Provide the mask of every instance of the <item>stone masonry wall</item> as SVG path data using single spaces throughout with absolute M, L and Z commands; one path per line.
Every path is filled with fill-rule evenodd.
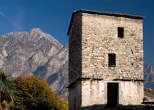
M 73 21 L 73 23 L 70 29 L 69 36 L 69 110 L 79 110 L 81 106 L 81 82 L 76 80 L 79 79 L 81 74 L 81 58 L 82 56 L 81 51 L 82 53 L 81 48 L 82 50 L 81 45 L 81 41 L 82 33 L 81 35 L 82 27 L 81 29 L 82 24 L 81 19 L 81 14 L 79 13 L 80 14 L 76 14 L 76 16 L 73 20 L 72 23 Z
M 143 44 L 142 19 L 134 19 L 128 18 L 94 14 L 82 13 L 75 13 L 75 14 L 72 20 L 72 24 L 69 31 L 69 85 L 70 83 L 69 90 L 69 110 L 80 110 L 79 106 L 84 107 L 89 107 L 95 105 L 102 105 L 107 104 L 107 83 L 114 82 L 119 83 L 119 104 L 128 105 L 140 104 L 143 100 L 143 94 L 144 96 L 143 87 Z M 108 53 L 116 53 L 116 67 L 108 67 Z M 118 38 L 117 27 L 124 27 L 124 38 Z
M 104 15 L 90 14 L 86 13 L 82 13 L 82 78 L 95 78 L 107 80 L 118 79 L 128 79 L 139 80 L 143 80 L 143 39 L 142 24 L 142 20 L 138 19 L 133 19 L 121 17 L 108 16 Z M 116 67 L 108 67 L 108 54 L 110 53 L 115 53 L 116 55 Z M 117 28 L 119 27 L 124 27 L 124 38 L 118 38 L 117 35 Z
M 107 103 L 107 99 L 106 95 L 107 93 L 106 88 L 106 84 L 101 80 L 82 80 L 82 89 L 81 87 L 82 91 L 81 89 L 82 97 L 82 102 L 81 106 L 84 107 L 86 107 L 96 105 L 102 105 Z
M 76 14 L 72 22 L 73 22 L 73 23 L 70 30 L 69 35 L 69 82 L 70 84 L 74 82 L 75 81 L 80 77 L 81 73 L 81 58 L 82 56 L 81 51 L 82 53 L 81 48 L 82 50 L 81 45 L 82 30 L 82 26 L 81 15 L 80 13 L 78 14 Z
M 143 102 L 144 94 L 144 87 L 143 82 L 137 81 L 120 81 L 119 84 L 119 104 L 124 105 L 139 105 Z
M 81 106 L 81 82 L 80 81 L 76 81 L 76 83 L 72 86 L 69 88 L 69 98 L 68 96 L 69 100 L 69 110 L 80 110 Z
M 143 97 L 143 83 L 138 81 L 110 81 L 96 80 L 88 80 L 84 81 L 84 79 L 81 84 L 82 84 L 81 92 L 82 94 L 82 107 L 90 107 L 95 105 L 99 105 L 103 106 L 107 104 L 107 83 L 111 82 L 114 83 L 119 83 L 119 104 L 122 105 L 138 105 L 142 103 L 144 95 Z

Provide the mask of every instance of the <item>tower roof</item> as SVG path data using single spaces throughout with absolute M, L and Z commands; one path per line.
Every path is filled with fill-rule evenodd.
M 128 14 L 116 13 L 106 12 L 98 11 L 86 10 L 80 9 L 82 10 L 77 10 L 73 12 L 71 19 L 71 21 L 69 27 L 67 35 L 69 33 L 72 23 L 73 19 L 75 14 L 80 13 L 86 13 L 90 14 L 103 15 L 112 16 L 119 17 L 123 17 L 133 19 L 141 19 L 142 21 L 143 17 L 144 16 L 132 15 Z

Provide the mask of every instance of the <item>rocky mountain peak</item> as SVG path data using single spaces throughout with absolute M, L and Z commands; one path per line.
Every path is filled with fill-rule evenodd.
M 62 94 L 67 90 L 63 88 L 65 88 L 67 83 L 68 63 L 68 50 L 67 46 L 64 46 L 52 36 L 49 34 L 44 33 L 41 29 L 37 28 L 35 28 L 28 32 L 19 32 L 6 34 L 0 37 L 0 69 L 4 70 L 5 72 L 14 77 L 16 77 L 20 75 L 26 76 L 32 74 L 36 76 L 41 76 L 48 81 L 50 87 L 52 87 L 58 94 Z
M 33 33 L 43 33 L 43 31 L 39 28 L 34 28 L 30 31 Z
M 19 32 L 6 34 L 0 37 L 0 69 L 4 70 L 5 72 L 14 77 L 21 75 L 27 76 L 32 74 L 36 76 L 41 76 L 45 79 L 46 79 L 49 84 L 49 86 L 55 90 L 59 95 L 63 95 L 67 91 L 66 87 L 68 83 L 68 45 L 64 46 L 59 42 L 52 36 L 49 34 L 44 33 L 41 29 L 37 28 L 35 28 L 28 32 Z M 154 88 L 154 67 L 146 63 L 144 63 L 144 69 L 145 87 L 150 88 Z

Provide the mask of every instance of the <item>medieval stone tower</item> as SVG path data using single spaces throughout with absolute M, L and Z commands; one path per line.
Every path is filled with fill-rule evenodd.
M 72 16 L 68 32 L 69 40 L 69 102 L 69 110 L 80 110 L 81 108 L 88 107 L 95 105 L 107 105 L 111 106 L 124 105 L 138 105 L 142 103 L 144 95 L 143 74 L 143 26 L 142 21 L 143 17 L 131 15 L 114 13 L 108 13 L 92 11 L 84 10 L 80 10 L 74 12 Z

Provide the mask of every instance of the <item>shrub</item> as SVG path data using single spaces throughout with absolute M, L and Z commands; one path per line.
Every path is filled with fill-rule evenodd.
M 67 105 L 68 105 L 67 101 L 66 101 L 55 94 L 48 86 L 47 82 L 40 77 L 29 76 L 27 77 L 19 76 L 16 80 L 15 82 L 16 86 L 15 96 L 14 105 L 15 103 L 14 109 L 17 110 L 66 110 L 68 109 Z

